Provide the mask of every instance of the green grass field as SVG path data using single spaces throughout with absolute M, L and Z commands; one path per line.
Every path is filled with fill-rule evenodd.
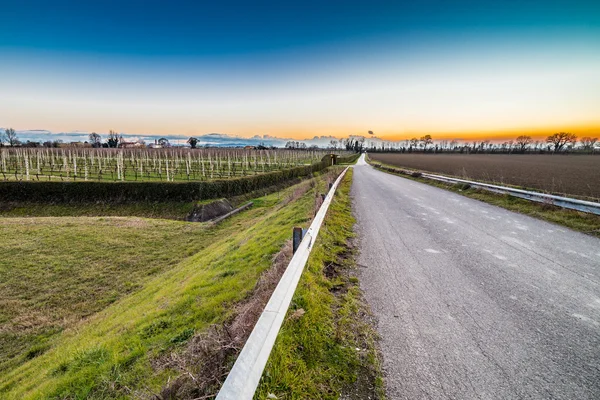
M 100 218 L 70 217 L 49 218 L 8 218 L 0 221 L 0 234 L 3 238 L 0 247 L 3 256 L 0 260 L 0 322 L 2 328 L 0 335 L 0 373 L 16 367 L 46 349 L 51 339 L 61 332 L 140 288 L 144 282 L 204 248 L 214 236 L 215 232 L 200 224 L 186 224 L 181 222 L 135 218 L 110 217 Z
M 214 227 L 202 224 L 124 217 L 0 218 L 0 233 L 4 239 L 0 244 L 3 257 L 0 263 L 0 300 L 2 307 L 0 322 L 0 399 L 81 398 L 95 399 L 151 397 L 181 372 L 166 368 L 157 368 L 154 361 L 167 354 L 181 350 L 191 338 L 205 331 L 209 326 L 222 324 L 233 316 L 236 304 L 249 296 L 262 273 L 271 266 L 273 257 L 290 238 L 292 226 L 307 226 L 314 212 L 315 195 L 327 185 L 322 175 L 316 188 L 306 182 L 255 200 L 254 207 Z

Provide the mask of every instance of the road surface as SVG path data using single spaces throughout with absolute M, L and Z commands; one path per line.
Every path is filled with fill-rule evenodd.
M 360 246 L 361 286 L 378 321 L 388 396 L 392 399 L 600 399 L 600 240 L 565 228 L 515 213 L 441 189 L 375 170 L 361 159 L 355 167 L 352 191 Z

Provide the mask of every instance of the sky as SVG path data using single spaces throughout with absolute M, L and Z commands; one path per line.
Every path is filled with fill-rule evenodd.
M 247 139 L 256 135 L 298 139 L 325 136 L 341 137 L 373 131 L 380 139 L 399 140 L 430 133 L 435 138 L 512 138 L 523 133 L 540 137 L 556 131 L 571 131 L 581 136 L 600 135 L 600 1 L 557 0 L 453 1 L 236 1 L 55 1 L 0 0 L 0 127 L 12 127 L 19 131 L 44 130 L 56 133 L 118 131 L 129 135 L 186 137 L 218 133 Z

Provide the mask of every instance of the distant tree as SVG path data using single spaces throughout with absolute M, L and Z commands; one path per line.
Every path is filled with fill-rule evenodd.
M 334 150 L 337 150 L 338 145 L 338 141 L 334 139 L 330 141 L 330 148 Z
M 428 146 L 429 145 L 433 143 L 433 139 L 432 139 L 431 135 L 425 135 L 420 138 L 420 142 L 422 143 L 424 149 L 426 150 Z
M 8 140 L 7 139 L 4 131 L 0 131 L 0 147 L 4 147 L 4 142 Z
M 5 134 L 6 140 L 11 148 L 12 147 L 13 147 L 20 144 L 16 133 L 14 129 L 13 128 L 9 128 L 5 130 Z
M 165 148 L 166 148 L 171 146 L 169 140 L 165 138 L 162 138 L 158 139 L 158 144 Z
M 595 145 L 597 141 L 598 143 L 598 138 L 584 137 L 580 140 L 583 149 L 589 151 L 593 150 L 593 149 Z
M 187 142 L 193 150 L 194 149 L 195 149 L 198 142 L 198 139 L 194 137 L 190 137 L 187 141 Z
M 345 138 L 344 140 L 343 138 L 343 146 L 347 151 L 351 151 L 353 148 L 353 139 L 349 138 Z
M 285 146 L 285 148 L 290 149 L 299 149 L 306 148 L 306 145 L 303 143 L 298 142 L 300 141 L 288 141 Z
M 93 132 L 89 134 L 89 141 L 94 149 L 95 148 L 101 147 L 101 136 L 98 134 L 94 132 Z
M 364 146 L 364 137 L 362 137 L 359 139 L 354 141 L 354 151 L 357 153 L 362 153 Z
M 416 137 L 410 139 L 410 143 L 411 147 L 417 147 L 419 142 L 419 141 Z
M 523 135 L 516 137 L 516 143 L 518 147 L 518 149 L 522 152 L 524 152 L 527 147 L 533 142 L 531 136 Z
M 553 148 L 554 152 L 557 152 L 562 150 L 566 144 L 575 144 L 576 142 L 577 136 L 574 134 L 566 132 L 561 132 L 553 134 L 547 137 L 546 142 L 550 144 Z
M 110 130 L 108 135 L 107 142 L 108 147 L 113 148 L 117 148 L 120 142 L 121 137 L 115 131 L 111 130 Z

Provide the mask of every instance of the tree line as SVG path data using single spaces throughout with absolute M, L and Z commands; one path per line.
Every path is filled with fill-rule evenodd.
M 468 142 L 460 142 L 456 140 L 441 140 L 435 143 L 431 135 L 425 135 L 420 138 L 414 137 L 410 139 L 398 142 L 383 141 L 379 143 L 371 142 L 367 149 L 371 152 L 434 152 L 485 153 L 558 153 L 577 152 L 592 153 L 600 151 L 598 138 L 585 136 L 580 139 L 574 134 L 567 132 L 559 132 L 548 136 L 543 140 L 534 140 L 531 136 L 521 135 L 512 140 L 494 144 L 491 140 L 484 140 Z
M 452 140 L 441 140 L 436 143 L 430 134 L 425 135 L 398 142 L 386 141 L 377 142 L 367 141 L 361 136 L 355 136 L 339 139 L 332 139 L 327 147 L 332 150 L 344 150 L 359 153 L 365 150 L 372 152 L 439 152 L 482 153 L 537 153 L 584 152 L 593 153 L 600 150 L 598 138 L 586 136 L 579 139 L 575 134 L 567 132 L 559 132 L 548 136 L 543 140 L 534 140 L 531 136 L 521 135 L 512 140 L 501 143 L 493 143 L 489 140 L 473 141 L 469 143 Z M 104 141 L 100 134 L 93 132 L 88 135 L 89 140 L 82 144 L 96 148 L 147 147 L 143 140 L 128 142 L 117 131 L 110 130 Z M 42 143 L 28 141 L 22 144 L 13 128 L 9 128 L 0 133 L 0 147 L 6 146 L 13 147 L 60 147 L 64 143 L 60 140 L 48 141 Z M 314 150 L 320 147 L 316 145 L 309 146 L 301 141 L 288 141 L 284 147 L 293 150 Z M 168 139 L 163 137 L 155 141 L 150 147 L 169 148 L 171 144 Z M 199 139 L 191 137 L 185 142 L 193 149 L 198 147 Z M 275 147 L 267 147 L 262 143 L 257 146 L 251 146 L 256 149 L 266 149 Z

